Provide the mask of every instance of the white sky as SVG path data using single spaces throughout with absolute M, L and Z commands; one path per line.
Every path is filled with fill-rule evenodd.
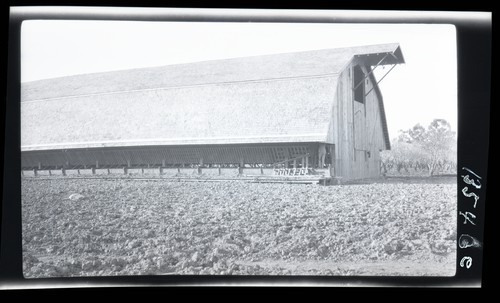
M 250 23 L 140 22 L 118 21 L 65 21 L 40 20 L 23 22 L 21 44 L 21 82 L 79 74 L 227 58 L 328 48 L 387 43 L 400 43 L 406 64 L 396 66 L 383 80 L 380 85 L 384 101 L 390 137 L 396 137 L 399 129 L 407 129 L 418 123 L 426 126 L 435 118 L 443 118 L 451 123 L 453 131 L 457 130 L 457 94 L 456 39 L 455 29 L 453 25 L 427 24 L 372 24 Z M 375 73 L 378 80 L 387 71 L 387 67 Z

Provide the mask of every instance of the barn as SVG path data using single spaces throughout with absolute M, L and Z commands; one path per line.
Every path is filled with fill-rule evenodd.
M 296 175 L 323 174 L 349 180 L 379 176 L 380 164 L 379 151 L 391 149 L 382 95 L 378 83 L 396 64 L 405 63 L 399 44 L 381 44 L 237 58 L 71 76 L 21 83 L 21 153 L 22 169 L 27 171 L 90 168 L 96 169 L 111 168 L 158 168 L 160 173 L 173 169 L 196 168 L 198 173 L 224 169 L 237 169 L 239 174 L 251 173 Z M 389 65 L 384 76 L 376 80 L 373 71 L 383 65 Z

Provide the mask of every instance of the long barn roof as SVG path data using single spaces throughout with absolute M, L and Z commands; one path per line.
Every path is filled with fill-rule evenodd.
M 282 142 L 325 142 L 331 117 L 332 97 L 337 84 L 337 77 L 355 56 L 362 57 L 367 65 L 375 65 L 385 56 L 384 64 L 403 63 L 404 59 L 398 44 L 377 45 L 331 49 L 207 61 L 183 64 L 72 76 L 22 83 L 21 88 L 21 150 L 33 150 L 150 145 L 214 144 Z

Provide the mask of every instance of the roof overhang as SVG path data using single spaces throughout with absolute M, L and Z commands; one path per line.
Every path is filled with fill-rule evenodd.
M 87 142 L 65 142 L 53 144 L 39 145 L 29 145 L 21 146 L 21 152 L 56 150 L 79 149 L 119 147 L 158 146 L 174 146 L 207 145 L 245 144 L 291 143 L 320 142 L 326 142 L 325 133 L 305 133 L 307 134 L 283 135 L 250 136 L 238 137 L 210 137 L 180 138 L 155 138 L 128 140 L 114 140 Z
M 387 65 L 400 64 L 405 62 L 400 46 L 398 44 L 394 44 L 394 47 L 391 49 L 385 50 L 378 52 L 372 52 L 361 54 L 355 55 L 355 58 L 360 59 L 365 63 L 363 64 L 370 66 Z

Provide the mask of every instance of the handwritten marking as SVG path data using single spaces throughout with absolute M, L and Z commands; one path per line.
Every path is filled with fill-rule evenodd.
M 469 217 L 469 215 L 473 218 L 471 219 L 475 219 L 476 217 L 473 213 L 467 212 L 465 212 L 465 214 L 460 211 L 459 212 L 460 215 L 464 216 L 465 219 L 463 224 L 466 224 L 468 220 L 472 225 L 476 225 L 475 224 Z
M 475 202 L 473 206 L 475 209 L 476 207 L 477 201 L 479 200 L 479 196 L 472 192 L 471 193 L 467 193 L 468 189 L 468 187 L 466 186 L 462 189 L 462 194 L 463 192 L 464 196 L 469 197 L 474 197 Z
M 464 265 L 468 270 L 472 265 L 472 258 L 469 256 L 465 256 L 461 259 L 460 264 L 460 265 L 463 269 Z
M 467 171 L 475 176 L 480 179 L 483 179 L 471 170 L 465 167 L 462 167 L 462 169 Z
M 472 186 L 477 189 L 480 189 L 482 185 L 480 181 L 482 178 L 467 167 L 462 167 L 462 169 L 468 171 L 474 178 L 470 178 L 469 174 L 461 175 L 465 183 Z M 481 243 L 473 237 L 467 234 L 462 234 L 459 239 L 459 247 L 463 249 L 471 247 L 481 247 Z M 472 221 L 477 217 L 472 213 L 467 211 L 464 213 L 459 210 L 459 215 L 463 216 L 464 220 L 463 224 L 467 224 L 467 221 L 473 225 L 477 225 Z M 469 192 L 468 193 L 469 189 L 466 185 L 462 190 L 463 195 L 466 197 L 473 197 L 475 202 L 473 206 L 475 209 L 480 196 L 473 192 Z M 472 258 L 469 256 L 464 256 L 460 262 L 460 268 L 465 266 L 468 270 L 472 265 Z
M 479 189 L 481 188 L 481 184 L 480 181 L 476 181 L 479 183 L 477 185 L 476 182 L 472 179 L 469 178 L 469 175 L 461 175 L 461 178 L 462 176 L 464 182 L 475 187 L 475 188 Z
M 459 239 L 459 247 L 463 249 L 465 248 L 474 247 L 481 247 L 481 245 L 480 241 L 473 237 L 467 234 L 462 234 Z

